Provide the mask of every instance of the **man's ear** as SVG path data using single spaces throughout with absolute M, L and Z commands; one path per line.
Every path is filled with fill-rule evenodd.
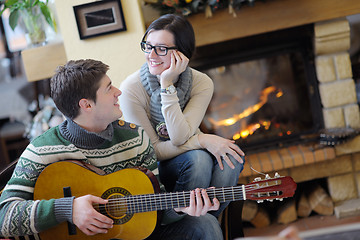
M 82 99 L 79 101 L 79 105 L 80 107 L 83 111 L 87 111 L 91 110 L 92 106 L 92 103 L 87 99 Z

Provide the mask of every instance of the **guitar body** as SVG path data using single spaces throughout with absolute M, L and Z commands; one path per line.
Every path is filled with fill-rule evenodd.
M 120 198 L 125 195 L 154 194 L 154 188 L 152 182 L 146 174 L 139 170 L 130 168 L 122 170 L 106 175 L 99 175 L 80 166 L 74 163 L 64 161 L 52 164 L 45 168 L 37 180 L 34 191 L 34 200 L 64 198 L 63 187 L 70 187 L 72 196 L 78 197 L 89 194 L 107 199 Z M 112 229 L 109 229 L 107 234 L 99 234 L 92 236 L 88 236 L 76 227 L 76 235 L 68 235 L 68 223 L 64 222 L 39 234 L 42 240 L 50 240 L 93 239 L 97 240 L 108 239 L 143 239 L 150 235 L 156 226 L 157 218 L 157 211 L 126 214 L 126 204 L 120 212 L 110 211 L 106 207 L 101 208 L 100 212 L 108 216 L 114 220 L 114 225 Z

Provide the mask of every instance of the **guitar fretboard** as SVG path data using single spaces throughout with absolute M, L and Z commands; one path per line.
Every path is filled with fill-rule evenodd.
M 175 208 L 186 207 L 190 205 L 190 191 L 183 191 L 185 192 L 162 193 L 154 194 L 132 195 L 113 195 L 105 206 L 107 212 L 115 216 L 121 216 L 125 214 L 130 214 L 162 210 L 166 209 Z M 239 186 L 216 188 L 208 188 L 207 193 L 210 199 L 217 198 L 220 203 L 230 201 L 245 200 L 248 198 L 253 200 L 272 199 L 284 197 L 284 191 L 279 191 L 279 187 L 284 181 L 277 179 L 269 181 L 269 180 L 251 184 Z M 290 179 L 286 178 L 281 178 L 284 179 Z
M 127 213 L 134 213 L 154 211 L 168 209 L 173 208 L 186 207 L 190 205 L 190 191 L 185 191 L 183 192 L 167 193 L 126 196 L 120 199 L 119 197 L 120 205 L 127 205 Z M 230 187 L 216 188 L 207 189 L 207 193 L 210 199 L 217 198 L 221 202 L 241 200 L 245 199 L 244 191 L 242 186 L 238 186 L 234 187 Z

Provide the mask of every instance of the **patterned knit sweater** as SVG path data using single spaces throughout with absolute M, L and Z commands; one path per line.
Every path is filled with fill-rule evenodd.
M 48 200 L 33 200 L 34 187 L 38 176 L 49 164 L 62 160 L 80 160 L 95 166 L 108 173 L 114 172 L 128 167 L 141 166 L 151 170 L 157 177 L 157 160 L 152 146 L 148 137 L 142 128 L 120 120 L 110 124 L 106 130 L 99 134 L 88 132 L 69 119 L 49 130 L 31 142 L 21 156 L 10 180 L 6 186 L 0 198 L 0 236 L 7 237 L 12 237 L 28 235 L 37 238 L 37 233 L 47 229 L 64 221 L 72 222 L 72 197 Z M 182 216 L 171 209 L 166 212 L 164 219 L 168 222 L 177 221 Z

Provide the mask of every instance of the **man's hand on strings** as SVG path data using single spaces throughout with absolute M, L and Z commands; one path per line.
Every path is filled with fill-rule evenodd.
M 197 189 L 191 191 L 190 194 L 190 205 L 187 207 L 179 208 L 175 208 L 176 211 L 180 211 L 186 213 L 191 216 L 199 216 L 204 215 L 209 211 L 218 210 L 220 205 L 220 202 L 215 198 L 211 201 L 205 189 L 201 189 L 197 188 Z

